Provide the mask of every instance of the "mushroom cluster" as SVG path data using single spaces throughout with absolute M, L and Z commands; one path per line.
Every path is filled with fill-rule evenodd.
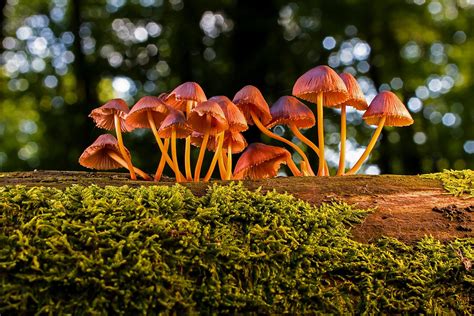
M 116 138 L 109 134 L 102 135 L 79 157 L 79 163 L 85 167 L 95 169 L 111 169 L 123 167 L 129 170 L 131 179 L 136 179 L 137 175 L 145 180 L 160 181 L 164 168 L 168 165 L 173 172 L 177 182 L 209 180 L 217 165 L 221 179 L 262 179 L 276 176 L 281 164 L 286 164 L 294 176 L 329 176 L 330 172 L 325 159 L 323 106 L 341 109 L 341 135 L 339 165 L 336 175 L 354 175 L 366 160 L 374 147 L 384 126 L 407 126 L 413 124 L 413 120 L 403 103 L 394 93 L 387 91 L 380 92 L 368 105 L 356 79 L 349 73 L 338 74 L 328 66 L 322 65 L 311 69 L 298 78 L 293 87 L 292 96 L 282 96 L 270 108 L 258 87 L 247 85 L 237 92 L 232 100 L 225 96 L 215 96 L 208 99 L 199 84 L 192 82 L 183 83 L 169 93 L 143 97 L 130 109 L 124 100 L 113 99 L 91 112 L 90 116 L 99 128 L 115 131 Z M 161 154 L 153 178 L 133 165 L 130 153 L 123 143 L 122 132 L 130 132 L 138 128 L 151 129 Z M 377 126 L 366 149 L 354 166 L 345 172 L 346 110 L 347 105 L 364 112 L 362 117 L 367 124 Z M 302 157 L 300 164 L 296 165 L 290 152 L 286 148 L 257 143 L 248 145 L 242 133 L 248 129 L 248 125 L 254 125 L 265 135 L 289 146 Z M 271 131 L 275 125 L 286 125 L 296 138 L 313 150 L 319 160 L 316 173 L 305 153 L 297 144 Z M 185 139 L 184 162 L 184 174 L 180 169 L 177 151 L 177 139 Z M 317 125 L 317 142 L 313 142 L 302 133 L 301 129 L 307 129 Z M 211 162 L 203 178 L 201 171 L 206 151 L 213 152 Z M 191 145 L 199 148 L 199 154 L 193 170 L 191 160 Z M 316 114 L 305 104 L 301 100 L 316 104 Z M 243 152 L 234 167 L 232 155 Z

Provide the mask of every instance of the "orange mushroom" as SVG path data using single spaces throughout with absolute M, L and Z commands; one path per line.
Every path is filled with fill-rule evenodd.
M 165 100 L 178 110 L 185 112 L 187 118 L 189 118 L 190 113 L 193 108 L 199 103 L 208 100 L 203 90 L 200 85 L 195 82 L 185 82 L 177 87 L 170 93 L 167 95 Z M 192 175 L 190 159 L 190 138 L 187 136 L 185 144 L 185 171 L 187 180 L 190 181 L 192 180 Z
M 179 170 L 179 166 L 177 157 L 176 142 L 176 138 L 185 138 L 189 136 L 192 132 L 191 127 L 187 124 L 186 119 L 182 111 L 170 109 L 169 113 L 165 119 L 164 119 L 158 132 L 158 136 L 164 138 L 171 139 L 171 144 L 172 156 L 174 168 L 177 172 L 175 173 L 177 181 L 182 182 L 185 178 L 181 174 Z
M 272 119 L 269 107 L 259 89 L 251 85 L 247 85 L 237 92 L 232 101 L 237 105 L 244 115 L 247 120 L 247 124 L 251 125 L 255 124 L 265 135 L 282 142 L 290 146 L 299 153 L 304 160 L 306 156 L 300 148 L 288 140 L 273 133 L 265 127 Z
M 324 172 L 326 162 L 325 161 L 324 146 L 323 109 L 323 105 L 328 106 L 333 106 L 343 103 L 347 98 L 347 90 L 344 83 L 334 70 L 327 66 L 323 65 L 311 69 L 298 78 L 293 87 L 292 94 L 297 97 L 313 103 L 317 104 L 318 146 L 320 153 L 320 158 L 318 171 L 318 175 L 329 175 Z
M 204 134 L 203 141 L 200 150 L 197 163 L 195 168 L 194 181 L 199 183 L 201 168 L 209 136 L 214 136 L 219 134 L 219 143 L 217 151 L 217 158 L 220 154 L 220 148 L 222 148 L 223 138 L 223 132 L 228 129 L 228 124 L 223 111 L 217 103 L 213 101 L 204 101 L 194 108 L 191 111 L 188 118 L 188 122 L 194 131 Z M 213 164 L 215 167 L 215 162 L 213 158 L 210 169 L 213 169 Z
M 281 164 L 287 164 L 294 175 L 299 175 L 299 171 L 298 169 L 292 160 L 290 152 L 285 149 L 280 147 L 272 146 L 261 143 L 252 143 L 246 149 L 237 162 L 234 172 L 233 178 L 237 180 L 244 179 L 250 179 L 254 180 L 274 177 L 276 176 Z
M 120 99 L 112 99 L 100 107 L 93 110 L 89 115 L 93 120 L 97 127 L 109 130 L 115 130 L 118 141 L 120 152 L 127 164 L 131 179 L 135 181 L 136 177 L 135 172 L 132 164 L 131 157 L 126 155 L 125 147 L 123 143 L 122 132 L 126 132 L 129 131 L 129 127 L 125 122 L 126 117 L 129 112 L 128 106 L 124 100 Z
M 105 134 L 99 136 L 94 142 L 94 143 L 84 150 L 79 159 L 79 163 L 83 166 L 90 169 L 105 170 L 117 169 L 123 167 L 128 169 L 128 165 L 121 152 L 117 139 L 113 136 L 109 134 Z M 146 180 L 152 180 L 145 172 L 135 167 L 134 166 L 134 171 L 141 177 Z M 130 152 L 124 147 L 126 157 L 130 158 Z
M 341 142 L 340 151 L 339 167 L 338 168 L 337 175 L 343 175 L 345 171 L 345 155 L 346 133 L 346 106 L 352 106 L 358 110 L 367 110 L 368 106 L 363 93 L 357 81 L 351 74 L 347 73 L 343 73 L 339 75 L 344 82 L 346 86 L 348 93 L 349 99 L 340 105 L 341 111 L 341 129 L 340 138 Z
M 413 119 L 403 103 L 400 100 L 393 92 L 387 91 L 381 92 L 373 99 L 363 117 L 367 124 L 372 125 L 378 125 L 367 147 L 362 155 L 356 163 L 346 174 L 349 175 L 355 174 L 360 168 L 365 161 L 375 145 L 383 127 L 386 126 L 408 126 L 414 123 Z

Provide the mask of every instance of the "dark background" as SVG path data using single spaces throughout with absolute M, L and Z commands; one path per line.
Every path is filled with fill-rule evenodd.
M 40 169 L 82 169 L 77 162 L 79 155 L 102 131 L 94 127 L 87 115 L 110 98 L 123 97 L 131 106 L 143 95 L 156 95 L 189 80 L 200 82 L 208 97 L 225 94 L 231 98 L 243 85 L 252 84 L 259 87 L 270 104 L 280 96 L 290 94 L 294 82 L 305 71 L 317 65 L 328 64 L 339 72 L 348 71 L 357 77 L 369 101 L 380 91 L 389 89 L 397 93 L 408 107 L 416 123 L 406 128 L 385 128 L 382 139 L 362 171 L 369 173 L 396 173 L 411 174 L 446 169 L 474 168 L 474 0 L 397 0 L 269 1 L 109 0 L 105 1 L 37 0 L 0 0 L 0 171 Z M 151 172 L 157 166 L 158 150 L 150 132 L 141 129 L 125 136 L 125 141 L 139 167 Z M 348 111 L 348 162 L 354 164 L 374 130 L 363 123 L 360 112 Z M 327 156 L 332 167 L 338 162 L 339 113 L 326 108 L 325 119 Z M 252 128 L 244 134 L 249 142 L 260 140 L 277 145 Z M 277 130 L 291 139 L 291 133 L 277 126 Z M 316 131 L 312 129 L 305 133 L 315 140 Z

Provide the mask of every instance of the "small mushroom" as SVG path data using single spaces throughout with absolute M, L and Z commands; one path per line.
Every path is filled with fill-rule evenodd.
M 340 105 L 341 111 L 341 129 L 340 138 L 341 142 L 340 151 L 339 167 L 338 168 L 337 175 L 343 175 L 345 171 L 345 155 L 346 133 L 346 106 L 352 106 L 358 110 L 367 110 L 368 106 L 363 93 L 357 81 L 351 74 L 347 73 L 343 73 L 339 75 L 344 82 L 346 86 L 348 93 L 349 99 Z
M 122 132 L 126 132 L 130 130 L 125 121 L 126 117 L 129 112 L 128 106 L 124 100 L 120 99 L 112 99 L 100 107 L 93 110 L 89 115 L 93 120 L 97 127 L 105 129 L 110 131 L 115 129 L 116 134 L 120 151 L 127 164 L 131 179 L 135 181 L 136 177 L 130 156 L 126 155 L 125 147 L 123 143 Z
M 123 167 L 128 169 L 128 165 L 121 153 L 117 139 L 113 136 L 109 134 L 99 135 L 92 145 L 85 149 L 79 159 L 79 163 L 83 166 L 90 169 L 105 170 L 117 169 Z M 135 167 L 134 166 L 134 171 L 141 177 L 146 180 L 152 180 L 145 172 Z M 129 151 L 124 147 L 126 157 L 130 157 Z
M 299 175 L 299 171 L 291 158 L 291 154 L 285 149 L 280 147 L 272 146 L 261 143 L 252 143 L 246 149 L 237 162 L 234 172 L 233 179 L 239 180 L 242 179 L 250 179 L 254 180 L 274 177 L 276 176 L 281 164 L 287 164 L 294 175 Z
M 166 96 L 165 100 L 178 110 L 182 111 L 186 114 L 186 118 L 189 118 L 190 113 L 193 108 L 197 106 L 198 103 L 208 100 L 203 90 L 200 85 L 195 82 L 185 82 L 177 87 L 170 93 Z M 190 181 L 192 180 L 192 175 L 190 157 L 190 139 L 191 138 L 187 137 L 185 143 L 185 171 L 187 180 Z
M 320 151 L 320 158 L 318 171 L 318 175 L 329 175 L 324 173 L 325 167 L 324 141 L 323 114 L 323 106 L 334 106 L 342 103 L 348 98 L 347 94 L 347 90 L 344 83 L 337 73 L 329 67 L 324 65 L 320 65 L 311 69 L 298 78 L 293 87 L 292 94 L 297 97 L 313 103 L 317 103 L 317 116 L 318 138 L 318 147 Z
M 393 92 L 387 91 L 381 92 L 373 99 L 363 117 L 367 124 L 372 125 L 378 125 L 365 151 L 356 163 L 346 174 L 349 175 L 355 174 L 360 168 L 365 161 L 375 145 L 380 134 L 384 126 L 408 126 L 414 123 L 413 119 L 403 103 L 400 100 Z

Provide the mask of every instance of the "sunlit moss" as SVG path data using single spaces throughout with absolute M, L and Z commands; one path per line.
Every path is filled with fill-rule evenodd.
M 474 170 L 444 170 L 443 172 L 428 174 L 421 175 L 422 178 L 437 179 L 442 182 L 444 188 L 450 193 L 456 196 L 460 196 L 464 194 L 471 195 L 469 196 L 474 197 Z

